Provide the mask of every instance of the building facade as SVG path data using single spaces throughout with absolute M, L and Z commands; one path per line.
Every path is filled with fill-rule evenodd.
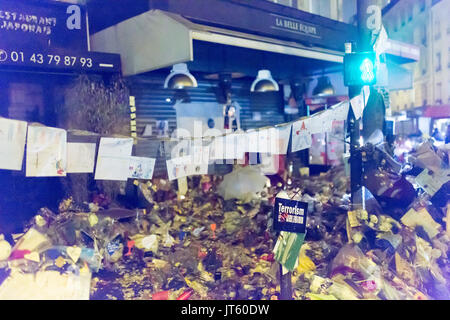
M 342 22 L 349 23 L 353 24 L 356 20 L 356 0 L 267 0 L 269 1 L 301 10 L 307 12 Z
M 450 103 L 450 22 L 448 18 L 448 12 L 450 12 L 450 1 L 446 0 L 439 1 L 433 0 L 406 0 L 398 1 L 386 9 L 382 18 L 390 39 L 402 41 L 416 45 L 420 47 L 420 62 L 404 66 L 413 73 L 413 84 L 411 89 L 391 92 L 391 104 L 393 111 L 401 111 L 419 107 L 446 105 Z

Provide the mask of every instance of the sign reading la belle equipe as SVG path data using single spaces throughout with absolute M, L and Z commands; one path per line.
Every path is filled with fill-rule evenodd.
M 290 18 L 275 14 L 269 14 L 274 19 L 272 23 L 271 28 L 277 30 L 296 34 L 316 38 L 321 38 L 321 35 L 319 34 L 319 30 L 316 25 L 309 24 L 299 20 Z
M 293 200 L 280 198 L 276 198 L 274 207 L 273 216 L 273 229 L 277 231 L 284 231 L 296 233 L 306 233 L 306 225 L 307 209 L 308 205 L 307 203 Z

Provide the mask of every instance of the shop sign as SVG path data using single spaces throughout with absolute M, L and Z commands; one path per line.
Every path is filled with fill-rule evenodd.
M 49 1 L 0 0 L 0 67 L 7 68 L 25 67 L 31 71 L 92 72 L 120 72 L 120 55 L 114 54 L 88 52 L 88 33 L 86 9 L 82 6 L 74 4 Z
M 317 38 L 321 38 L 318 27 L 311 24 L 308 24 L 298 20 L 290 18 L 275 14 L 269 14 L 273 18 L 271 28 L 274 29 L 286 32 L 287 33 L 292 33 L 304 36 L 312 37 Z
M 67 3 L 46 1 L 0 0 L 0 48 L 6 50 L 11 47 L 24 49 L 41 50 L 47 48 L 57 48 L 74 49 L 84 51 L 88 51 L 88 38 L 86 10 L 83 6 Z
M 82 52 L 56 48 L 58 49 L 48 48 L 44 49 L 16 48 L 12 47 L 6 48 L 0 46 L 0 67 L 26 67 L 31 70 L 38 71 L 41 69 L 65 72 L 119 72 L 121 64 L 120 61 L 120 55 L 95 52 L 83 51 Z
M 284 231 L 296 233 L 306 233 L 306 225 L 307 209 L 308 205 L 307 203 L 293 200 L 280 198 L 276 198 L 274 208 L 273 215 L 274 221 L 273 226 L 274 230 L 280 231 Z

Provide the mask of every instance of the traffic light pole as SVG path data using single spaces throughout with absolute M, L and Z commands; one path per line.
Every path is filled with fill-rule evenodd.
M 362 160 L 358 151 L 356 150 L 359 148 L 360 134 L 360 120 L 357 120 L 355 116 L 351 107 L 350 106 L 348 117 L 348 129 L 350 136 L 350 176 L 351 198 L 351 203 L 355 204 L 356 193 L 357 193 L 361 186 L 362 172 Z M 349 86 L 349 99 L 351 99 L 359 94 L 361 87 L 357 86 Z
M 346 53 L 372 51 L 373 49 L 371 43 L 371 30 L 369 27 L 378 23 L 381 23 L 381 16 L 378 4 L 376 0 L 357 0 L 357 8 L 358 28 L 359 34 L 356 48 L 346 48 Z M 357 193 L 361 189 L 362 183 L 362 161 L 361 156 L 357 149 L 360 147 L 360 138 L 361 134 L 360 129 L 360 122 L 362 119 L 357 120 L 354 114 L 352 107 L 350 105 L 348 119 L 348 130 L 350 137 L 350 174 L 351 202 L 354 206 Z M 349 86 L 349 100 L 360 94 L 361 90 L 361 86 Z M 362 198 L 362 194 L 358 198 Z

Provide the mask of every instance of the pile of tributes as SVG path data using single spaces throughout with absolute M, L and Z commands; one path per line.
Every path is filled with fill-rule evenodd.
M 59 293 L 63 286 L 67 291 L 52 299 L 116 299 L 191 300 L 200 299 L 223 300 L 235 299 L 272 300 L 280 299 L 280 264 L 275 260 L 274 249 L 278 234 L 272 230 L 272 214 L 275 197 L 282 191 L 289 197 L 308 203 L 307 230 L 305 240 L 298 253 L 297 267 L 291 274 L 293 299 L 303 300 L 348 299 L 449 299 L 450 266 L 448 262 L 450 231 L 445 221 L 450 212 L 448 200 L 448 182 L 438 185 L 432 192 L 420 176 L 428 169 L 421 147 L 414 166 L 423 165 L 414 177 L 411 172 L 395 174 L 381 159 L 368 173 L 379 179 L 388 174 L 394 181 L 381 191 L 367 182 L 365 207 L 350 207 L 349 180 L 343 167 L 335 167 L 317 176 L 291 176 L 287 179 L 273 179 L 258 191 L 246 192 L 242 199 L 223 197 L 221 184 L 228 181 L 226 177 L 198 176 L 188 178 L 187 193 L 177 193 L 177 182 L 160 179 L 138 183 L 136 190 L 139 201 L 138 209 L 124 209 L 102 195 L 96 195 L 91 203 L 79 204 L 68 198 L 60 204 L 58 215 L 43 207 L 21 235 L 15 235 L 15 245 L 0 240 L 0 299 L 33 298 L 32 282 L 44 292 L 43 282 Z M 390 199 L 395 198 L 397 192 L 385 193 L 388 188 L 403 188 L 414 184 L 414 196 L 409 204 L 392 209 Z M 431 149 L 441 162 L 434 157 L 434 172 L 448 168 L 448 158 Z M 378 156 L 370 147 L 362 151 L 363 162 Z M 48 296 L 35 292 L 41 299 Z M 48 280 L 48 272 L 52 275 L 53 282 Z

